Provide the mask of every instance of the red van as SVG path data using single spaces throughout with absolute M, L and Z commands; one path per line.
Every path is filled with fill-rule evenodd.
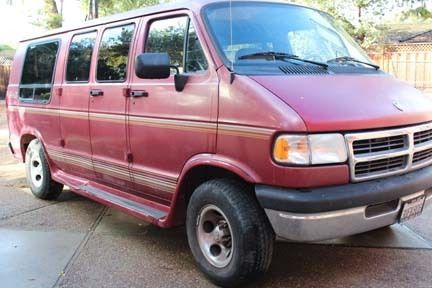
M 22 41 L 16 54 L 7 95 L 7 105 L 11 152 L 26 165 L 28 183 L 34 195 L 42 199 L 55 199 L 66 185 L 79 194 L 146 220 L 161 227 L 186 226 L 189 245 L 200 269 L 214 282 L 220 285 L 236 285 L 257 278 L 265 272 L 271 261 L 275 236 L 294 241 L 316 241 L 360 233 L 407 220 L 420 214 L 432 197 L 432 101 L 413 88 L 380 70 L 328 14 L 308 8 L 279 2 L 251 1 L 209 1 L 205 0 L 153 7 L 85 23 L 77 28 L 60 30 Z

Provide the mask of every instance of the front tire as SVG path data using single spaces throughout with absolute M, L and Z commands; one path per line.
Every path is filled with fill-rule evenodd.
M 274 233 L 262 209 L 257 202 L 249 186 L 241 182 L 229 179 L 220 179 L 206 182 L 195 190 L 188 204 L 186 226 L 189 245 L 193 255 L 199 267 L 209 279 L 217 285 L 226 286 L 234 286 L 246 283 L 258 278 L 264 274 L 270 265 L 273 251 Z
M 33 139 L 29 144 L 26 153 L 25 161 L 27 182 L 34 196 L 40 199 L 47 200 L 53 200 L 57 198 L 61 193 L 63 189 L 63 185 L 52 180 L 51 174 L 47 160 L 45 156 L 44 150 L 42 144 L 38 139 Z

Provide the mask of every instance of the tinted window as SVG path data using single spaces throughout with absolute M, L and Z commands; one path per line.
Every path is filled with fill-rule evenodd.
M 48 42 L 50 43 L 36 44 L 31 44 L 27 50 L 22 73 L 20 89 L 20 98 L 24 100 L 48 101 L 50 98 L 55 65 L 59 46 L 59 42 Z
M 194 26 L 190 21 L 188 34 L 187 39 L 186 55 L 185 66 L 185 72 L 196 72 L 203 71 L 207 70 L 208 66 L 207 62 L 204 55 L 201 45 L 198 38 Z
M 95 41 L 96 37 L 96 31 L 91 33 L 83 34 L 74 36 L 70 45 L 67 66 L 66 80 L 70 82 L 78 81 L 83 82 L 89 81 L 89 75 L 92 55 Z
M 127 67 L 129 51 L 132 40 L 134 29 L 134 23 L 129 25 L 112 28 L 105 30 L 101 41 L 98 58 L 97 79 L 101 81 L 125 81 L 127 72 Z
M 150 27 L 146 48 L 146 52 L 156 53 L 161 52 L 167 52 L 169 55 L 171 60 L 171 64 L 179 67 L 180 72 L 197 72 L 206 70 L 208 66 L 195 30 L 190 20 L 187 16 L 181 16 L 181 17 L 159 20 L 152 23 Z
M 151 24 L 146 46 L 146 52 L 156 53 L 159 52 L 167 52 L 171 59 L 171 64 L 183 68 L 184 49 L 185 37 L 187 28 L 188 18 L 187 16 L 179 17 L 155 21 Z

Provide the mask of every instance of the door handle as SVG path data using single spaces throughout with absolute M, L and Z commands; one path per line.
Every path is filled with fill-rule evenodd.
M 104 94 L 105 93 L 101 90 L 90 90 L 90 96 L 95 97 L 99 96 L 103 96 Z
M 148 92 L 143 90 L 133 90 L 130 92 L 130 96 L 135 98 L 140 97 L 148 97 Z

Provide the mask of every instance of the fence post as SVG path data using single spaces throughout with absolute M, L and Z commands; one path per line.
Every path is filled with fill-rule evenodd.
M 8 65 L 0 65 L 0 99 L 4 99 L 5 97 L 9 79 L 10 70 L 10 66 Z

